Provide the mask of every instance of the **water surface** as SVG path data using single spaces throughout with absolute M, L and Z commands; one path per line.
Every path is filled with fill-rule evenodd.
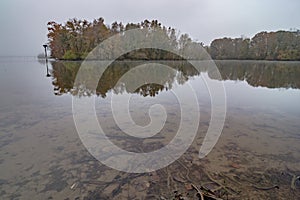
M 200 74 L 188 63 L 178 61 L 174 62 L 160 61 L 161 64 L 166 64 L 174 69 L 174 72 L 150 70 L 148 74 L 139 73 L 139 77 L 155 75 L 160 84 L 145 83 L 142 87 L 131 89 L 138 77 L 132 77 L 128 83 L 118 83 L 119 78 L 129 70 L 143 63 L 142 61 L 119 61 L 112 64 L 105 72 L 99 83 L 96 91 L 90 90 L 88 80 L 85 81 L 85 90 L 80 93 L 84 99 L 96 95 L 96 108 L 98 120 L 109 137 L 114 143 L 127 150 L 135 152 L 149 152 L 160 148 L 168 143 L 176 133 L 180 119 L 180 106 L 173 92 L 190 84 L 195 88 L 201 115 L 198 133 L 193 144 L 183 156 L 169 166 L 155 172 L 140 174 L 129 174 L 111 169 L 103 165 L 91 156 L 81 142 L 75 128 L 72 113 L 72 95 L 78 95 L 79 91 L 74 86 L 75 77 L 81 62 L 49 62 L 47 71 L 45 63 L 27 58 L 2 58 L 0 62 L 0 132 L 0 191 L 1 199 L 164 199 L 175 199 L 181 196 L 197 200 L 196 192 L 188 187 L 189 183 L 211 189 L 222 198 L 235 199 L 300 199 L 300 185 L 299 180 L 294 181 L 294 189 L 291 184 L 294 176 L 300 175 L 300 123 L 300 62 L 234 61 L 216 61 L 223 80 L 213 80 L 218 82 L 223 81 L 227 96 L 227 114 L 223 131 L 218 143 L 210 154 L 203 159 L 198 159 L 198 152 L 210 122 L 210 97 L 202 76 L 210 77 L 205 66 Z M 158 103 L 165 107 L 168 117 L 163 129 L 151 139 L 138 139 L 129 137 L 120 130 L 114 121 L 110 107 L 111 93 L 124 96 L 131 95 L 130 112 L 136 124 L 143 126 L 150 122 L 148 111 L 151 106 Z M 276 185 L 280 188 L 265 189 Z

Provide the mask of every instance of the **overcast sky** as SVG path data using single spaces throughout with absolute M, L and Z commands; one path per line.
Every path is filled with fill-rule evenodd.
M 1 29 L 0 36 L 0 56 L 34 56 L 43 51 L 42 46 L 47 40 L 47 22 L 50 21 L 64 22 L 70 18 L 77 18 L 90 20 L 101 17 L 105 18 L 105 23 L 110 24 L 114 21 L 131 22 L 139 22 L 145 19 L 158 19 L 163 25 L 174 27 L 182 33 L 187 33 L 195 40 L 209 44 L 213 39 L 223 37 L 239 37 L 243 35 L 251 38 L 256 33 L 265 30 L 269 31 L 276 30 L 288 30 L 292 28 L 300 29 L 300 0 L 184 0 L 180 1 L 172 0 L 154 0 L 150 1 L 138 0 L 18 0 L 0 0 L 0 23 Z

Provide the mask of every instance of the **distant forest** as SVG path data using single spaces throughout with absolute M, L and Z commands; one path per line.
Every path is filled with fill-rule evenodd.
M 201 42 L 194 42 L 188 34 L 180 34 L 173 28 L 164 26 L 156 20 L 145 20 L 140 23 L 128 23 L 125 25 L 120 22 L 115 22 L 110 25 L 106 25 L 103 18 L 96 19 L 91 22 L 74 18 L 69 20 L 65 23 L 61 24 L 54 22 L 48 22 L 48 35 L 49 45 L 51 52 L 51 57 L 62 60 L 81 60 L 85 59 L 89 52 L 95 48 L 99 44 L 106 39 L 114 34 L 121 33 L 127 30 L 140 28 L 150 32 L 155 29 L 159 29 L 164 35 L 172 47 L 178 51 L 184 51 L 187 46 L 192 46 L 195 50 L 199 46 L 204 47 L 213 59 L 238 59 L 243 60 L 247 59 L 256 60 L 300 60 L 300 30 L 292 31 L 262 32 L 258 33 L 252 38 L 225 38 L 213 40 L 210 46 L 206 46 Z M 125 55 L 120 59 L 164 59 L 175 60 L 180 58 L 166 52 L 146 49 L 142 49 Z
M 238 59 L 243 60 L 247 59 L 258 60 L 300 60 L 300 31 L 298 30 L 296 31 L 291 31 L 263 32 L 258 33 L 252 38 L 234 38 L 236 39 L 227 38 L 217 39 L 213 40 L 209 48 L 209 53 L 213 59 Z

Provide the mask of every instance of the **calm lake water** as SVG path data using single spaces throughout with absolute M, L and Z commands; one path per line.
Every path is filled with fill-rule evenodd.
M 96 110 L 98 119 L 104 130 L 115 144 L 127 150 L 135 152 L 148 152 L 158 149 L 167 144 L 177 131 L 180 118 L 180 107 L 172 91 L 190 84 L 195 89 L 201 114 L 198 132 L 193 144 L 183 156 L 169 166 L 155 172 L 139 174 L 130 174 L 111 169 L 102 164 L 90 155 L 81 142 L 75 128 L 72 112 L 72 96 L 79 93 L 73 86 L 76 74 L 80 66 L 80 62 L 49 62 L 47 71 L 46 63 L 31 58 L 0 58 L 0 147 L 0 199 L 179 199 L 183 197 L 187 199 L 198 199 L 196 191 L 191 188 L 190 182 L 199 187 L 205 187 L 224 199 L 300 199 L 300 160 L 300 62 L 240 61 L 216 61 L 223 80 L 213 80 L 218 82 L 223 81 L 226 90 L 227 112 L 223 132 L 217 144 L 209 155 L 202 159 L 197 156 L 210 122 L 210 97 L 202 76 L 208 76 L 205 67 L 199 75 L 189 64 L 180 62 L 161 62 L 175 69 L 174 73 L 153 70 L 149 72 L 156 75 L 161 84 L 147 84 L 135 90 L 130 89 L 129 85 L 136 81 L 133 76 L 128 83 L 116 83 L 125 72 L 143 63 L 139 61 L 117 62 L 111 65 L 100 80 L 96 91 L 90 91 L 87 80 L 83 98 L 96 95 Z M 144 127 L 150 120 L 148 113 L 150 106 L 158 103 L 164 106 L 168 116 L 165 125 L 158 135 L 148 139 L 131 139 L 118 128 L 113 118 L 110 103 L 112 93 L 119 95 L 131 94 L 130 111 L 135 122 Z M 141 77 L 149 75 L 140 73 Z

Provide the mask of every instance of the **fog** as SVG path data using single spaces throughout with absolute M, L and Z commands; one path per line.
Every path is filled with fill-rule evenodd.
M 158 19 L 163 25 L 173 27 L 182 33 L 188 33 L 194 40 L 204 42 L 207 46 L 214 38 L 227 37 L 239 37 L 243 35 L 247 37 L 252 37 L 256 33 L 265 30 L 269 31 L 284 30 L 288 30 L 291 28 L 300 28 L 300 1 L 296 0 L 291 0 L 287 1 L 281 0 L 276 1 L 272 0 L 206 0 L 188 0 L 177 2 L 173 0 L 154 0 L 150 1 L 136 0 L 92 0 L 88 1 L 78 0 L 51 0 L 46 1 L 30 0 L 23 1 L 11 0 L 1 0 L 0 5 L 0 20 L 1 26 L 0 49 L 0 56 L 35 56 L 43 51 L 42 44 L 47 43 L 47 21 L 56 21 L 62 23 L 71 18 L 87 19 L 91 20 L 95 18 L 103 17 L 106 24 L 110 24 L 115 21 L 130 22 L 139 22 L 145 19 Z

